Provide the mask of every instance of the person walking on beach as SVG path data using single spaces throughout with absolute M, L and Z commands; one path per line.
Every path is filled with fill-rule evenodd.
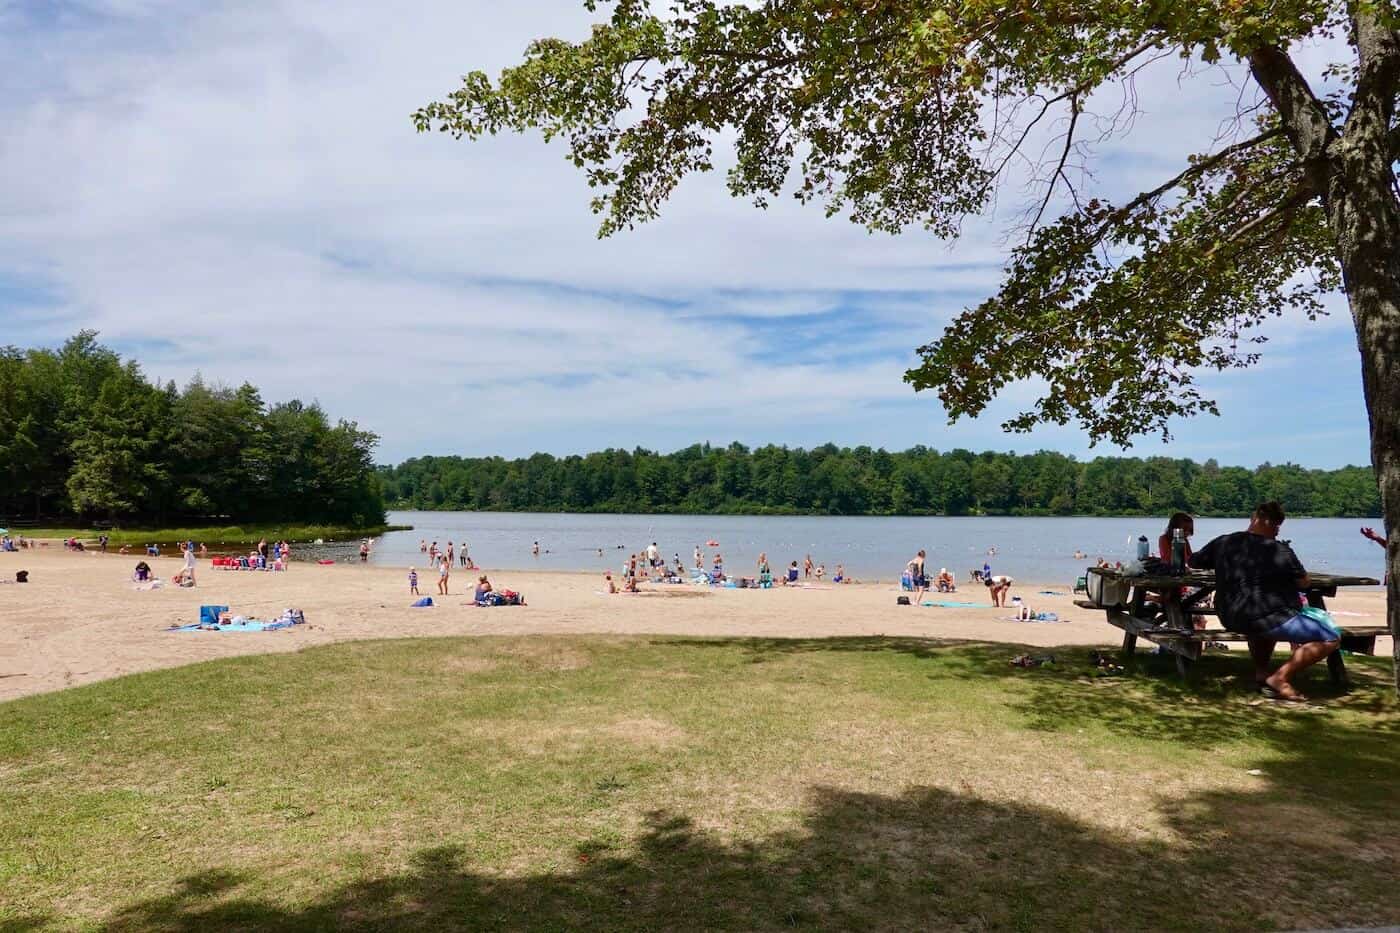
M 438 592 L 442 595 L 449 595 L 448 589 L 451 565 L 446 556 L 442 555 L 439 561 L 439 571 Z
M 468 543 L 464 540 L 459 544 L 461 545 L 460 556 L 460 563 L 463 568 L 467 567 L 469 563 L 469 554 Z
M 408 580 L 410 588 L 410 594 L 414 596 L 420 595 L 418 588 L 418 575 L 415 567 L 409 567 Z
M 808 580 L 812 578 L 814 571 L 814 565 L 810 554 L 805 555 L 803 571 L 804 580 Z
M 658 544 L 654 540 L 647 548 L 648 565 L 654 569 L 661 565 Z

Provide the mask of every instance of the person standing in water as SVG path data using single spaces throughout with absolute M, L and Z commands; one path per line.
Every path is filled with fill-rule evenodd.
M 537 540 L 532 543 L 531 552 L 533 556 L 538 557 L 540 553 L 540 546 Z

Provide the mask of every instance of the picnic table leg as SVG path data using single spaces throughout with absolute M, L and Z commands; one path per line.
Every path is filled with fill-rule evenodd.
M 1343 656 L 1340 647 L 1327 656 L 1327 664 L 1331 683 L 1337 687 L 1344 688 L 1349 686 L 1349 680 Z M 1322 594 L 1312 590 L 1307 595 L 1309 606 L 1325 611 L 1326 607 L 1325 600 Z
M 1126 659 L 1132 659 L 1135 653 L 1135 648 L 1137 640 L 1137 636 L 1130 632 L 1125 631 L 1124 635 L 1122 648 L 1123 654 Z
M 1332 684 L 1338 687 L 1349 687 L 1349 680 L 1341 650 L 1339 648 L 1327 657 L 1327 664 Z
M 1182 680 L 1189 680 L 1192 670 L 1193 660 L 1182 653 L 1178 651 L 1173 651 L 1178 673 Z

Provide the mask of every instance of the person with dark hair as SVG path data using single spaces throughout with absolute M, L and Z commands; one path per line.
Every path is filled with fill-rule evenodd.
M 1165 562 L 1170 562 L 1172 557 L 1171 551 L 1174 532 L 1180 528 L 1186 541 L 1185 558 L 1188 562 L 1192 553 L 1189 540 L 1194 532 L 1194 520 L 1190 514 L 1178 511 L 1174 513 L 1170 518 L 1165 531 L 1158 539 L 1158 547 L 1159 557 Z
M 1217 537 L 1193 555 L 1189 563 L 1194 568 L 1216 571 L 1216 605 L 1225 628 L 1245 635 L 1255 667 L 1255 681 L 1263 692 L 1272 698 L 1293 701 L 1306 699 L 1291 686 L 1293 676 L 1325 658 L 1339 647 L 1339 633 L 1323 621 L 1303 612 L 1298 591 L 1309 588 L 1308 574 L 1288 543 L 1277 539 L 1286 515 L 1280 503 L 1271 500 L 1256 507 L 1247 530 Z M 1273 651 L 1279 640 L 1294 644 L 1292 655 L 1276 671 L 1269 671 Z

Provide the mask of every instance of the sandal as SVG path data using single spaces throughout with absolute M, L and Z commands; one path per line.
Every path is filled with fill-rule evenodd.
M 1302 694 L 1294 691 L 1288 695 L 1271 686 L 1266 684 L 1261 684 L 1259 690 L 1265 698 L 1281 702 L 1296 703 L 1307 702 L 1307 697 Z

